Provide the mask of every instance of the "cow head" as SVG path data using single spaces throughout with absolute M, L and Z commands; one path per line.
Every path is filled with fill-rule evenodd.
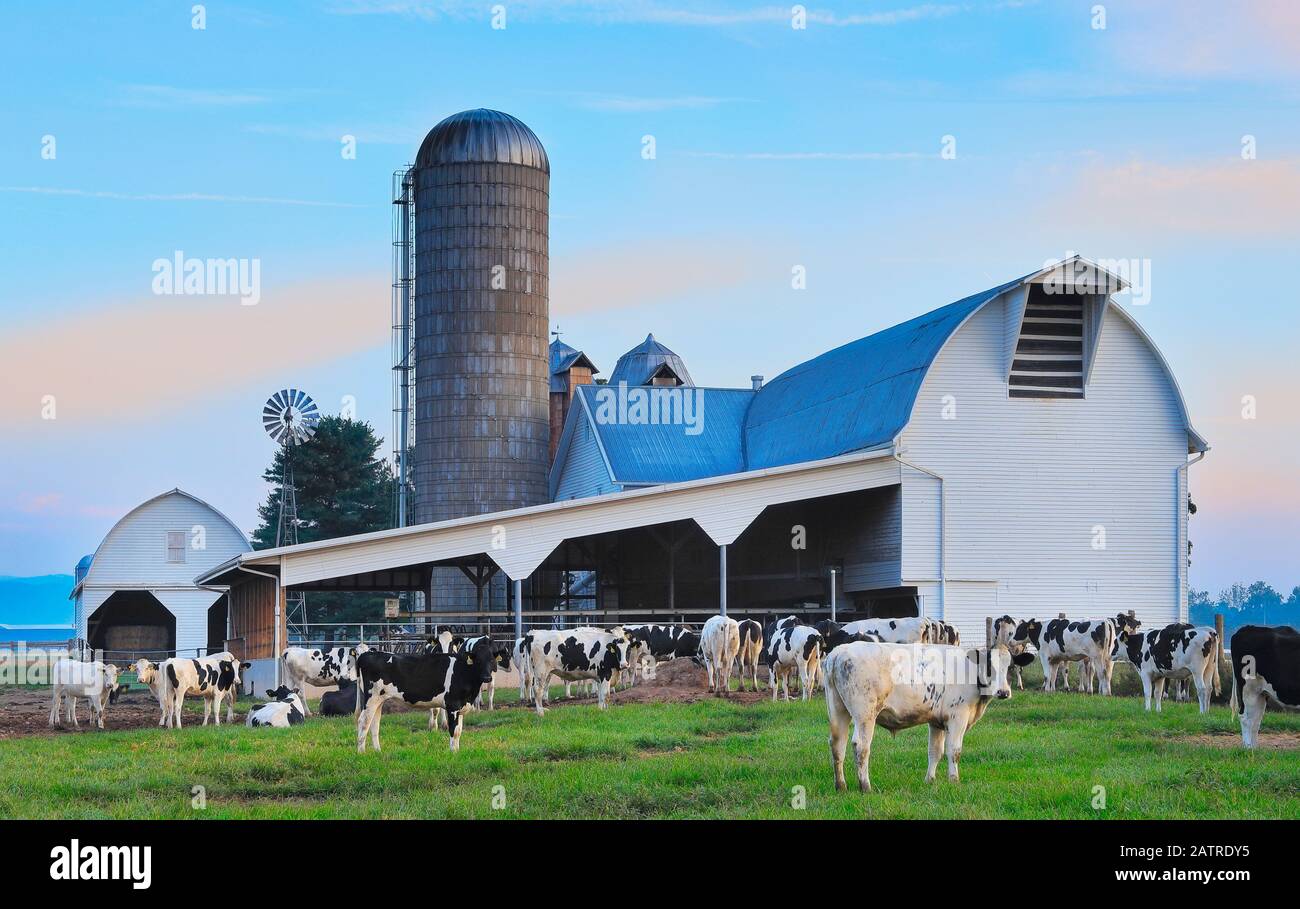
M 159 666 L 146 659 L 140 658 L 134 665 L 134 670 L 138 680 L 145 685 L 152 685 L 157 677 L 158 670 Z
M 463 662 L 471 671 L 481 684 L 490 682 L 497 662 L 492 643 L 488 638 L 482 637 L 469 650 L 457 650 L 456 659 Z
M 1008 699 L 1012 696 L 1009 681 L 1009 670 L 1012 665 L 1024 666 L 1033 661 L 1033 655 L 1023 651 L 1013 656 L 1006 646 L 997 645 L 990 648 L 981 648 L 968 651 L 968 658 L 975 664 L 978 675 L 978 693 L 980 697 L 994 697 L 998 699 Z
M 1032 643 L 1035 647 L 1039 647 L 1039 640 L 1043 627 L 1042 622 L 1036 619 L 1029 619 L 1020 622 L 1016 627 L 1012 640 L 1016 642 L 1027 642 Z
M 1136 618 L 1125 613 L 1118 613 L 1115 620 L 1117 635 L 1121 641 L 1127 640 L 1128 635 L 1137 631 L 1141 626 L 1141 621 Z
M 282 684 L 277 689 L 266 689 L 266 695 L 270 700 L 280 702 L 290 702 L 296 699 L 301 705 L 301 689 L 297 688 L 291 689 Z
M 497 668 L 503 671 L 508 671 L 511 666 L 511 648 L 509 644 L 501 643 L 493 643 L 492 650 L 496 663 Z

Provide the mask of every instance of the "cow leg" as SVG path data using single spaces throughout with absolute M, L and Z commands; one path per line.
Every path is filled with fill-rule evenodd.
M 948 775 L 950 781 L 959 783 L 959 765 L 966 728 L 966 720 L 962 718 L 949 721 L 947 734 Z
M 1013 667 L 1014 668 L 1016 675 L 1018 689 L 1023 691 L 1024 687 L 1022 669 L 1019 665 Z
M 779 683 L 779 678 L 776 669 L 776 664 L 774 663 L 769 665 L 769 688 L 771 689 L 772 701 L 776 702 L 778 697 Z
M 75 695 L 68 698 L 66 702 L 66 708 L 70 718 L 73 728 L 79 728 L 79 723 L 76 710 L 77 707 Z
M 595 681 L 596 695 L 599 709 L 604 710 L 607 706 L 607 700 L 612 682 L 612 680 L 600 679 Z
M 52 688 L 52 702 L 48 717 L 48 725 L 53 728 L 57 726 L 59 722 L 59 713 L 61 706 L 61 695 L 59 687 L 56 683 Z
M 495 682 L 494 679 L 488 683 L 488 710 L 493 712 L 494 708 Z
M 440 727 L 440 724 L 436 721 L 438 720 L 439 708 L 431 708 L 427 728 L 430 732 Z
M 848 737 L 848 731 L 851 720 L 850 714 L 834 688 L 827 687 L 827 705 L 830 733 L 828 741 L 830 749 L 835 790 L 843 791 L 847 788 L 844 771 L 844 759 Z
M 373 709 L 377 699 L 373 696 L 368 699 L 366 704 L 357 715 L 356 724 L 356 735 L 357 751 L 360 755 L 365 752 L 366 740 L 373 717 Z
M 801 700 L 806 701 L 811 698 L 810 686 L 813 669 L 809 661 L 800 661 L 798 665 L 801 693 Z
M 376 705 L 369 728 L 372 748 L 377 752 L 381 751 L 380 740 L 380 729 L 382 714 L 382 707 L 384 702 L 381 699 Z
M 1257 688 L 1252 688 L 1253 680 L 1248 680 L 1241 693 L 1242 713 L 1240 717 L 1243 748 L 1252 749 L 1256 746 L 1258 733 L 1267 704 L 1264 694 Z
M 946 729 L 940 724 L 931 724 L 929 728 L 929 741 L 927 770 L 925 778 L 926 783 L 934 782 L 937 767 L 944 754 L 946 737 Z
M 1103 655 L 1093 666 L 1093 674 L 1097 681 L 1097 688 L 1100 695 L 1109 696 L 1110 692 L 1110 679 L 1112 668 L 1112 664 L 1107 655 Z
M 1049 658 L 1044 650 L 1040 650 L 1040 660 L 1042 667 L 1044 679 L 1044 691 L 1054 691 L 1054 668 Z
M 855 717 L 854 722 L 854 734 L 853 738 L 856 768 L 860 791 L 867 794 L 872 791 L 869 775 L 869 766 L 871 747 L 875 729 L 875 713 L 873 707 L 873 712 L 865 716 Z
M 453 711 L 449 709 L 447 712 L 448 718 L 448 727 L 450 742 L 450 752 L 455 753 L 459 752 L 460 742 L 460 737 L 464 722 L 464 709 Z
M 533 690 L 535 709 L 536 714 L 540 717 L 544 715 L 543 701 L 545 686 L 545 682 L 539 675 L 535 675 L 533 679 Z
M 1152 683 L 1155 710 L 1157 713 L 1161 712 L 1161 704 L 1166 683 L 1165 677 L 1161 676 L 1154 679 Z
M 1148 673 L 1139 671 L 1142 683 L 1144 696 L 1144 710 L 1151 711 L 1152 701 L 1153 683 L 1152 679 Z
M 211 706 L 212 702 L 210 698 L 203 698 L 204 706 L 204 716 L 202 725 L 205 726 L 209 723 Z
M 1210 690 L 1203 673 L 1198 673 L 1193 676 L 1198 698 L 1199 711 L 1202 715 L 1207 712 L 1209 708 Z

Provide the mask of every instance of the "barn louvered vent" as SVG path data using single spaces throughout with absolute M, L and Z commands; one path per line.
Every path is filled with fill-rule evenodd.
M 1083 398 L 1083 295 L 1067 293 L 1047 294 L 1042 285 L 1031 285 L 1009 379 L 1009 393 L 1011 397 L 1030 398 Z

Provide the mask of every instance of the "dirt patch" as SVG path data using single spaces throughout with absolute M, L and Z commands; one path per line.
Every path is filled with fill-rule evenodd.
M 79 727 L 48 727 L 48 718 L 52 697 L 50 688 L 2 688 L 0 692 L 0 739 L 37 735 L 55 735 L 97 732 L 88 704 L 84 699 L 79 699 L 77 713 Z M 118 700 L 107 708 L 105 716 L 105 730 L 157 728 L 160 712 L 157 699 L 141 684 L 119 696 Z M 202 723 L 202 702 L 196 700 L 186 705 L 182 723 L 198 725 Z M 237 704 L 234 722 L 242 724 L 246 717 Z M 251 702 L 246 697 L 242 703 L 245 708 Z M 225 722 L 224 704 L 221 721 Z
M 1199 734 L 1174 737 L 1174 741 L 1203 746 L 1237 749 L 1243 747 L 1239 733 L 1203 733 Z M 1261 732 L 1256 737 L 1257 742 L 1256 747 L 1262 749 L 1276 749 L 1287 750 L 1300 749 L 1300 733 L 1284 732 L 1273 733 Z
M 611 704 L 649 703 L 665 703 L 684 704 L 719 697 L 709 691 L 706 670 L 685 658 L 661 663 L 657 667 L 655 679 L 638 679 L 636 686 L 620 689 L 611 695 Z M 743 704 L 755 703 L 771 696 L 767 688 L 757 692 L 732 690 L 723 698 L 729 702 Z M 551 701 L 552 705 L 578 705 L 595 704 L 596 698 L 583 696 L 567 699 L 561 698 Z

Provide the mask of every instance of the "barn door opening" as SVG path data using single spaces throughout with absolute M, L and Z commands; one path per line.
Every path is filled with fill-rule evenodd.
M 222 594 L 214 604 L 208 609 L 207 620 L 207 647 L 208 653 L 216 653 L 226 649 L 229 608 L 229 602 L 228 595 Z
M 147 591 L 116 591 L 87 619 L 87 640 L 92 650 L 104 652 L 104 659 L 112 662 L 127 663 L 143 657 L 155 661 L 175 655 L 176 617 Z

